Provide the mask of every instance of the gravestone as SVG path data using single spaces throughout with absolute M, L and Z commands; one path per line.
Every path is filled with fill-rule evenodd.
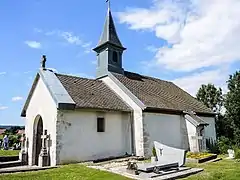
M 27 145 L 27 139 L 24 133 L 21 138 L 21 150 L 19 154 L 19 158 L 22 163 L 26 165 L 27 163 L 28 165 L 28 160 Z
M 185 163 L 186 159 L 186 155 L 187 151 L 183 149 L 180 149 L 168 146 L 160 143 L 156 141 L 154 141 L 154 144 L 156 151 L 158 162 L 170 163 L 174 163 L 177 162 L 179 167 L 183 166 Z
M 47 149 L 47 141 L 49 137 L 49 135 L 47 135 L 47 130 L 44 130 L 44 134 L 41 136 L 42 140 L 42 147 L 39 157 L 39 165 L 40 167 L 44 167 L 49 165 L 49 155 Z

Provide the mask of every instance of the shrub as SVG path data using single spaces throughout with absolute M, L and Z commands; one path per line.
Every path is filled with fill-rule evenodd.
M 156 154 L 156 150 L 154 146 L 152 149 L 152 155 L 156 157 L 157 155 Z
M 207 149 L 210 153 L 219 154 L 219 147 L 217 142 L 211 139 L 206 139 L 206 147 Z
M 16 135 L 9 135 L 9 147 L 10 147 L 15 143 L 19 143 L 19 141 Z
M 240 148 L 239 150 L 238 148 L 234 150 L 235 154 L 235 159 L 240 159 Z
M 233 147 L 232 142 L 227 138 L 223 136 L 219 138 L 217 144 L 218 142 L 218 146 L 220 154 L 226 154 L 228 149 L 232 149 Z

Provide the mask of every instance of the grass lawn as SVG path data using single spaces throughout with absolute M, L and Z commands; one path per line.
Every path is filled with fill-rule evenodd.
M 187 178 L 184 179 L 187 180 L 239 180 L 240 178 L 240 162 L 237 162 L 233 160 L 223 160 L 218 162 L 206 164 L 189 164 L 189 166 L 193 167 L 197 167 L 204 168 L 204 170 L 203 172 Z
M 19 152 L 21 151 L 17 150 L 0 150 L 0 156 L 15 156 L 19 155 Z
M 43 171 L 30 172 L 22 173 L 9 174 L 5 175 L 0 175 L 0 180 L 23 180 L 21 179 L 28 180 L 74 180 L 72 179 L 81 180 L 129 180 L 129 179 L 118 175 L 102 171 L 89 168 L 88 168 L 84 166 L 75 164 L 76 165 L 66 165 L 56 169 L 52 169 Z
M 55 180 L 79 179 L 82 180 L 100 179 L 113 180 L 129 180 L 129 179 L 121 176 L 103 171 L 93 169 L 80 165 L 74 164 L 76 165 L 66 165 L 56 169 L 52 169 L 44 171 L 31 172 L 0 175 L 0 180 L 12 180 L 31 179 L 38 180 L 43 179 L 50 180 L 48 179 Z M 183 180 L 240 180 L 240 162 L 229 160 L 223 160 L 215 163 L 196 165 L 198 164 L 189 164 L 189 166 L 194 167 L 199 167 L 204 168 L 204 172 L 188 177 Z

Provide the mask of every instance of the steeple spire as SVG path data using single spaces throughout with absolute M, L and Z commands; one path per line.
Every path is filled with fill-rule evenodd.
M 123 47 L 122 43 L 121 43 L 117 34 L 113 19 L 110 7 L 110 0 L 105 1 L 108 3 L 108 9 L 106 18 L 103 31 L 99 42 L 96 48 L 92 49 L 95 50 L 96 50 L 104 45 L 104 44 L 109 43 L 122 49 L 124 50 L 127 49 Z
M 108 9 L 106 18 L 103 31 L 99 42 L 98 43 L 97 47 L 93 49 L 97 54 L 98 63 L 96 76 L 99 78 L 106 76 L 110 72 L 118 73 L 119 74 L 124 74 L 124 70 L 122 66 L 122 59 L 123 53 L 126 49 L 122 44 L 119 39 L 116 31 L 110 7 L 110 0 L 105 0 L 108 4 Z

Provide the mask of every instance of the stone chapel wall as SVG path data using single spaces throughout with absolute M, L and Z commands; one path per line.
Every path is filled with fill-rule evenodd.
M 166 145 L 178 148 L 184 148 L 185 144 L 184 146 L 183 140 L 186 139 L 185 134 L 183 133 L 181 116 L 179 115 L 172 115 L 157 113 L 144 113 L 144 138 L 145 156 L 151 156 L 152 154 L 153 142 L 157 141 Z
M 57 126 L 57 164 L 62 164 L 93 160 L 110 157 L 112 156 L 115 157 L 125 155 L 125 153 L 131 154 L 131 142 L 130 119 L 130 114 L 126 113 L 116 112 L 109 112 L 103 114 L 105 115 L 99 114 L 105 118 L 105 132 L 97 132 L 97 118 L 99 113 L 91 111 L 63 111 L 59 112 Z

